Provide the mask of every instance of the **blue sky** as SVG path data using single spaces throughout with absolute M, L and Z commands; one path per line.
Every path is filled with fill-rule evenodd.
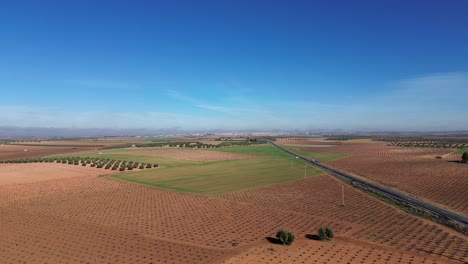
M 320 129 L 387 130 L 468 130 L 468 117 L 466 113 L 468 90 L 468 1 L 454 1 L 11 1 L 0 5 L 0 126 L 111 128 L 256 129 Z

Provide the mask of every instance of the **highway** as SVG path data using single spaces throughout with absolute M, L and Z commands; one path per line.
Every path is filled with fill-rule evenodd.
M 406 203 L 411 204 L 424 209 L 440 215 L 448 219 L 454 220 L 465 225 L 468 225 L 468 218 L 464 216 L 429 203 L 416 199 L 405 194 L 394 190 L 390 188 L 371 183 L 359 178 L 357 178 L 351 175 L 328 166 L 322 164 L 315 160 L 309 159 L 293 152 L 278 145 L 271 141 L 267 141 L 271 144 L 277 148 L 287 153 L 305 161 L 312 165 L 317 167 L 333 175 L 345 178 L 345 179 L 356 182 L 364 186 L 370 187 L 375 190 L 388 196 Z

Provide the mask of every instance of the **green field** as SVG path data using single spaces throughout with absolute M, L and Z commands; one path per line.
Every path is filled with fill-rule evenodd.
M 222 151 L 227 152 L 257 154 L 262 155 L 255 158 L 209 162 L 189 161 L 162 157 L 126 155 L 121 153 L 132 149 L 122 150 L 112 150 L 102 151 L 102 154 L 95 153 L 79 155 L 85 157 L 107 158 L 140 162 L 157 163 L 161 166 L 157 169 L 120 173 L 108 177 L 140 184 L 166 189 L 184 192 L 211 195 L 221 194 L 248 188 L 277 183 L 314 176 L 322 173 L 322 171 L 278 150 L 271 145 L 263 144 L 263 145 L 224 147 L 213 150 L 208 149 L 205 151 Z
M 457 154 L 463 154 L 464 152 L 468 152 L 468 149 L 464 148 L 466 149 L 461 149 L 454 153 Z
M 282 147 L 302 156 L 319 161 L 320 162 L 324 162 L 333 160 L 348 157 L 352 155 L 341 153 L 337 153 L 317 152 L 312 152 L 304 151 L 294 147 L 289 146 L 281 145 Z
M 145 141 L 158 142 L 165 142 L 178 141 L 182 141 L 186 140 L 184 138 L 176 137 L 145 137 L 141 139 Z

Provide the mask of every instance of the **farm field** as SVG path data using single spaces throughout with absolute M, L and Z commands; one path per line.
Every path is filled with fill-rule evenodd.
M 286 145 L 282 144 L 281 146 L 302 156 L 319 161 L 320 162 L 324 162 L 338 159 L 348 157 L 351 155 L 349 154 L 342 153 L 328 152 L 321 152 L 319 149 L 334 147 L 333 145 L 306 145 L 302 144 L 298 145 L 292 144 L 288 144 Z M 312 151 L 302 150 L 302 148 L 316 148 L 316 151 Z
M 96 150 L 90 153 L 71 155 L 99 159 L 112 159 L 159 164 L 158 168 L 121 172 L 87 166 L 54 163 L 0 163 L 0 259 L 6 263 L 22 262 L 111 263 L 313 263 L 317 262 L 340 263 L 460 263 L 468 261 L 468 239 L 459 233 L 429 221 L 407 214 L 349 186 L 344 186 L 346 206 L 341 206 L 341 182 L 313 167 L 307 167 L 307 176 L 304 180 L 304 163 L 266 144 L 201 150 L 166 148 Z M 297 236 L 292 246 L 280 246 L 269 241 L 281 227 L 291 231 Z M 316 234 L 317 228 L 325 226 L 333 228 L 337 237 L 329 242 L 320 242 L 306 236 Z M 207 156 L 221 154 L 226 160 L 205 161 Z M 187 150 L 194 154 L 191 160 L 187 159 Z M 235 155 L 237 159 L 231 159 L 228 155 Z
M 255 154 L 241 153 L 232 153 L 220 151 L 209 151 L 197 149 L 167 148 L 145 148 L 141 149 L 128 149 L 111 152 L 114 154 L 119 154 L 141 156 L 152 156 L 170 158 L 186 160 L 201 161 L 207 161 L 230 160 L 257 157 Z
M 98 147 L 92 146 L 59 146 L 61 145 L 53 146 L 35 146 L 11 145 L 0 145 L 0 160 L 8 160 L 30 158 L 36 158 L 45 156 L 56 155 L 62 155 L 66 154 L 87 152 L 92 151 L 98 149 Z
M 315 241 L 305 239 L 306 246 L 302 248 L 289 247 L 277 249 L 287 253 L 283 256 L 265 249 L 272 245 L 255 248 L 251 248 L 233 259 L 264 263 L 272 259 L 276 263 L 309 261 L 313 263 L 321 261 L 343 263 L 402 263 L 441 263 L 442 259 L 421 260 L 415 252 L 429 252 L 435 255 L 444 256 L 448 260 L 467 261 L 468 255 L 468 240 L 465 236 L 423 219 L 406 213 L 368 196 L 368 195 L 349 186 L 345 186 L 345 206 L 341 207 L 341 189 L 342 183 L 328 175 L 323 175 L 304 180 L 294 181 L 281 184 L 261 187 L 227 194 L 222 196 L 227 199 L 245 202 L 269 208 L 281 209 L 318 217 L 323 217 L 329 221 L 326 225 L 331 226 L 334 230 L 340 227 L 345 229 L 335 233 L 340 233 L 339 237 L 347 239 L 348 247 L 361 246 L 365 247 L 349 254 L 339 255 L 351 249 L 337 248 L 335 252 L 316 250 L 321 244 Z M 330 247 L 335 247 L 338 241 L 332 241 Z M 390 251 L 381 254 L 378 249 Z M 305 234 L 312 234 L 317 231 L 313 230 Z M 370 260 L 375 257 L 379 258 L 374 262 Z M 267 254 L 258 254 L 263 251 Z M 363 250 L 366 254 L 360 254 Z
M 346 158 L 325 162 L 331 166 L 358 176 L 364 177 L 374 182 L 388 186 L 419 198 L 425 199 L 438 205 L 468 216 L 468 180 L 468 165 L 455 162 L 461 158 L 461 154 L 453 154 L 458 150 L 439 148 L 424 148 L 389 146 L 384 142 L 375 142 L 371 143 L 356 143 L 340 144 L 332 148 L 299 147 L 294 148 L 302 152 L 343 153 L 352 155 Z
M 468 259 L 468 242 L 466 237 L 441 226 L 402 212 L 350 187 L 345 186 L 346 206 L 341 208 L 340 189 L 342 184 L 328 175 L 323 175 L 214 196 L 203 196 L 169 191 L 84 174 L 79 176 L 28 183 L 0 185 L 0 258 L 4 262 L 126 263 L 248 263 L 270 263 L 331 261 L 336 263 L 389 262 L 412 263 L 462 263 Z M 279 228 L 287 228 L 296 234 L 297 238 L 293 245 L 285 247 L 270 243 L 266 238 L 273 236 Z M 314 233 L 319 226 L 330 226 L 335 230 L 336 238 L 330 242 L 320 242 L 306 238 L 306 234 Z
M 71 178 L 85 175 L 97 177 L 96 176 L 115 173 L 116 171 L 92 168 L 87 166 L 78 166 L 54 163 L 11 163 L 9 164 L 0 164 L 0 185 L 15 184 L 23 184 L 27 183 L 66 178 Z
M 267 144 L 262 145 L 235 147 L 225 147 L 214 150 L 197 150 L 178 148 L 157 148 L 106 150 L 99 153 L 82 154 L 83 157 L 91 157 L 110 158 L 120 160 L 129 160 L 141 162 L 158 163 L 160 168 L 156 170 L 124 173 L 112 176 L 113 178 L 165 189 L 194 193 L 212 195 L 269 184 L 277 183 L 306 177 L 310 177 L 323 173 L 319 169 L 305 164 L 303 161 L 297 160 Z
M 464 148 L 466 149 L 461 149 L 456 152 L 456 154 L 463 154 L 464 152 L 468 152 L 468 148 Z

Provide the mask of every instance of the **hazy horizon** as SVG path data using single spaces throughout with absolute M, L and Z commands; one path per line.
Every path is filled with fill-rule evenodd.
M 0 11 L 0 30 L 2 37 L 0 44 L 0 113 L 0 127 L 33 127 L 48 128 L 156 130 L 175 129 L 191 131 L 295 130 L 412 131 L 468 131 L 468 116 L 465 109 L 468 96 L 468 37 L 466 33 L 468 4 L 463 1 L 412 3 L 401 1 L 382 2 L 366 1 L 355 4 L 344 1 L 326 2 L 289 1 L 269 3 L 246 1 L 212 1 L 165 3 L 101 1 L 84 1 L 69 3 L 58 1 L 18 1 L 2 4 Z

